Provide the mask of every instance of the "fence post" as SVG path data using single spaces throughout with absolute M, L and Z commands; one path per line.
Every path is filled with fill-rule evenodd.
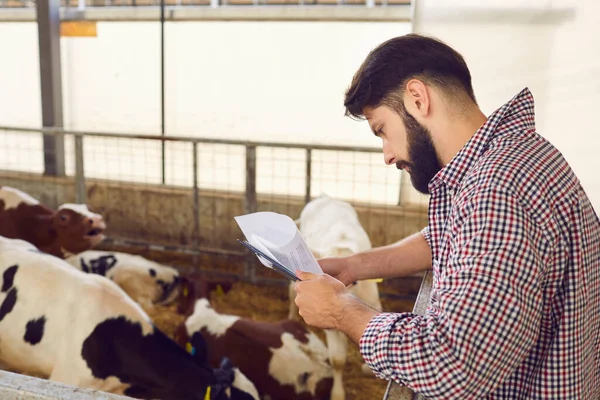
M 401 170 L 399 175 L 400 181 L 399 196 L 397 205 L 401 206 L 408 204 L 407 198 L 411 189 L 410 178 L 409 174 L 405 170 Z
M 312 149 L 307 149 L 306 152 L 306 171 L 305 194 L 305 204 L 307 204 L 311 199 L 311 193 L 312 171 Z
M 197 250 L 200 244 L 200 239 L 199 235 L 200 225 L 199 195 L 198 180 L 198 163 L 197 142 L 193 142 L 192 146 L 193 152 L 193 202 L 194 222 L 194 226 L 192 242 L 195 250 Z M 193 260 L 194 268 L 198 267 L 198 257 L 196 253 L 194 253 Z
M 257 208 L 256 185 L 256 145 L 246 145 L 246 179 L 245 202 L 245 213 L 251 213 L 256 212 Z M 250 282 L 254 283 L 256 280 L 255 261 L 255 257 L 248 257 L 246 264 L 246 269 L 245 273 Z
M 39 48 L 40 81 L 42 114 L 42 126 L 47 127 L 63 128 L 63 113 L 60 42 L 60 0 L 39 0 L 36 7 Z M 65 176 L 64 145 L 64 133 L 43 133 L 44 161 L 44 174 L 52 176 Z
M 76 203 L 85 204 L 87 200 L 87 193 L 85 181 L 84 163 L 83 144 L 83 137 L 77 133 L 74 137 L 74 145 L 75 167 L 75 187 Z

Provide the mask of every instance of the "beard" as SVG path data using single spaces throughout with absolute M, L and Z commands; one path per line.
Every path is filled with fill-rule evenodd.
M 403 104 L 401 106 L 401 113 L 407 133 L 408 152 L 409 162 L 398 162 L 396 165 L 399 170 L 408 167 L 411 180 L 413 187 L 419 192 L 423 194 L 429 194 L 428 184 L 433 178 L 442 168 L 442 166 L 438 158 L 429 130 L 418 122 L 415 118 L 410 115 Z

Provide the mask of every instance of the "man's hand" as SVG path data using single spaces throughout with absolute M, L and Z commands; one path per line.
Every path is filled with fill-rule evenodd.
M 337 329 L 344 307 L 344 298 L 349 294 L 345 285 L 341 282 L 327 274 L 318 275 L 298 270 L 297 275 L 302 281 L 295 283 L 296 295 L 295 303 L 298 307 L 300 315 L 308 325 L 324 329 Z
M 357 344 L 371 319 L 379 312 L 370 307 L 349 292 L 344 284 L 336 279 L 326 274 L 319 275 L 298 271 L 297 275 L 302 281 L 295 283 L 296 295 L 295 303 L 298 307 L 300 315 L 308 325 L 323 329 L 336 329 L 344 333 Z
M 325 257 L 317 260 L 323 272 L 338 280 L 347 286 L 351 284 L 356 280 L 353 276 L 351 272 L 350 264 L 347 257 Z

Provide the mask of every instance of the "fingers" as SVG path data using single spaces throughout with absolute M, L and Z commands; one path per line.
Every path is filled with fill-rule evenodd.
M 319 276 L 312 273 L 303 271 L 298 269 L 296 272 L 296 276 L 302 280 L 309 280 L 317 278 Z

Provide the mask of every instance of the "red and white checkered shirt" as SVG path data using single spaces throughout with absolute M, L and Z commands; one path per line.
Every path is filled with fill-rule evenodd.
M 422 231 L 432 249 L 434 280 L 431 303 L 424 316 L 407 313 L 382 313 L 371 320 L 360 341 L 361 354 L 379 378 L 394 380 L 427 397 L 437 399 L 600 399 L 600 222 L 577 178 L 559 151 L 535 131 L 533 96 L 525 89 L 492 115 L 453 159 L 430 182 L 429 226 Z

